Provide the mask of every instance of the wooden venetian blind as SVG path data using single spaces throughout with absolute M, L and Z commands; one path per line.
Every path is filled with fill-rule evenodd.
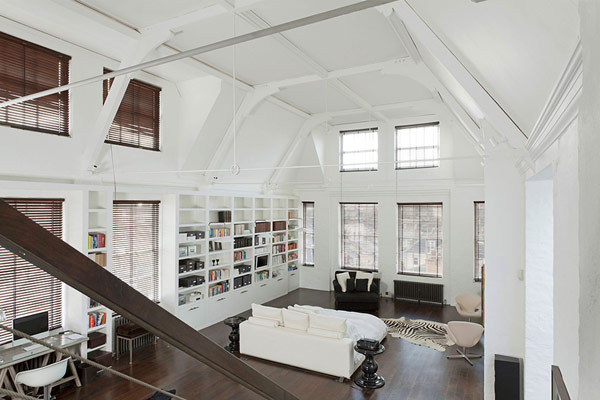
M 48 311 L 49 317 L 48 325 L 50 329 L 60 328 L 62 323 L 62 283 L 47 273 L 0 246 L 0 309 L 5 310 L 9 327 L 14 318 L 20 317 L 40 312 Z M 63 238 L 63 199 L 4 199 L 3 200 L 34 221 L 58 237 Z M 11 334 L 3 331 L 0 334 L 0 345 L 12 340 Z
M 378 250 L 378 242 L 377 229 L 378 221 L 377 210 L 378 206 L 377 203 L 340 203 L 341 215 L 341 268 L 346 269 L 353 269 L 369 271 L 378 271 L 378 262 L 377 258 Z
M 109 131 L 105 142 L 115 144 L 158 151 L 160 150 L 160 137 L 159 133 L 160 123 L 160 88 L 137 80 L 131 79 Z M 104 101 L 106 101 L 113 79 L 103 81 L 103 95 Z M 104 73 L 112 72 L 105 68 Z
M 160 201 L 114 201 L 113 208 L 113 271 L 116 276 L 147 297 L 155 302 L 159 302 L 159 292 L 158 288 L 159 280 L 159 213 Z
M 0 32 L 0 102 L 7 101 L 69 83 L 69 56 L 57 52 Z M 0 124 L 18 128 L 65 136 L 69 136 L 69 91 L 65 91 L 0 109 Z

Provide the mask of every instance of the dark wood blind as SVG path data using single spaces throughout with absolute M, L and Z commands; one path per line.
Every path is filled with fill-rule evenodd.
M 482 267 L 485 262 L 485 202 L 474 202 L 474 218 L 475 222 L 474 241 L 474 258 L 475 262 L 474 279 L 476 281 L 481 281 L 482 277 Z
M 0 32 L 0 102 L 10 100 L 49 89 L 69 83 L 69 56 L 57 52 Z M 12 127 L 65 136 L 69 136 L 69 91 L 64 91 L 0 109 L 0 124 L 7 125 Z
M 161 88 L 133 79 L 130 81 L 125 94 L 110 128 L 105 142 L 115 144 L 158 151 L 160 150 L 160 137 L 159 133 L 160 123 L 160 96 Z M 113 79 L 103 81 L 103 95 L 104 101 L 106 101 Z M 104 73 L 112 72 L 105 68 Z
M 431 204 L 398 204 L 398 273 L 402 274 L 434 277 L 441 278 L 443 273 L 442 252 L 442 203 L 433 203 Z
M 116 276 L 147 297 L 156 302 L 160 301 L 158 288 L 159 280 L 159 213 L 160 201 L 114 201 L 113 208 L 113 271 Z
M 377 271 L 378 238 L 377 235 L 377 203 L 340 203 L 341 213 L 341 267 L 345 269 L 353 269 L 371 271 Z
M 0 309 L 5 311 L 7 318 L 6 324 L 10 326 L 14 318 L 20 317 L 40 312 L 49 311 L 49 329 L 61 328 L 62 322 L 62 282 L 4 248 L 0 246 Z M 62 239 L 63 235 L 63 199 L 2 199 L 6 202 L 31 219 L 58 237 Z M 3 331 L 0 335 L 0 345 L 12 340 L 11 334 Z
M 304 221 L 303 244 L 303 264 L 305 265 L 314 266 L 314 202 L 303 202 L 303 215 Z

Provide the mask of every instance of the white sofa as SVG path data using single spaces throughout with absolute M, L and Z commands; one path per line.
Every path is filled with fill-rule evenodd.
M 347 320 L 347 337 L 339 338 L 333 338 L 314 335 L 304 331 L 283 326 L 266 326 L 247 321 L 243 322 L 240 326 L 240 353 L 246 355 L 264 359 L 342 378 L 350 378 L 363 361 L 364 356 L 354 351 L 354 346 L 358 339 L 365 337 L 382 340 L 386 337 L 387 329 L 384 323 L 376 317 L 368 314 L 322 309 L 318 307 L 301 306 L 318 310 L 319 314 L 344 318 Z

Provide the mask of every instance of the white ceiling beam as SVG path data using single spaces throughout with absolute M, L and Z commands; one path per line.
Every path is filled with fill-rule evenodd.
M 412 108 L 433 109 L 437 106 L 436 102 L 432 99 L 428 99 L 424 100 L 420 100 L 397 103 L 388 104 L 376 106 L 373 106 L 373 110 L 377 112 L 381 112 L 394 110 L 406 108 Z M 351 109 L 335 111 L 331 111 L 324 113 L 313 114 L 313 116 L 326 115 L 333 118 L 333 117 L 348 116 L 360 114 L 364 114 L 365 110 L 362 108 L 357 108 L 355 109 Z
M 104 142 L 127 89 L 130 80 L 133 74 L 118 75 L 114 80 L 112 84 L 108 95 L 93 126 L 86 137 L 86 146 L 82 158 L 82 170 L 95 171 L 97 167 Z M 155 31 L 142 36 L 142 38 L 130 47 L 130 51 L 120 64 L 119 68 L 122 69 L 142 62 L 149 53 L 165 42 L 172 38 L 173 34 L 169 30 L 160 32 Z
M 387 5 L 385 6 L 377 7 L 377 10 L 381 12 L 386 18 L 388 22 L 403 46 L 405 48 L 415 64 L 419 64 L 422 60 L 421 55 L 411 35 L 402 21 L 393 10 L 392 5 Z
M 500 105 L 441 40 L 430 28 L 410 5 L 404 0 L 399 0 L 393 4 L 394 13 L 401 19 L 412 36 L 429 51 L 464 89 L 477 105 L 485 116 L 486 120 L 515 147 L 524 147 L 526 140 L 526 135 L 516 124 Z
M 213 4 L 180 16 L 178 16 L 162 21 L 152 25 L 141 28 L 139 30 L 142 34 L 150 31 L 159 30 L 177 30 L 185 26 L 196 22 L 214 17 L 220 15 L 229 13 L 229 10 L 218 4 Z
M 210 160 L 206 169 L 210 171 L 216 169 L 223 160 L 225 156 L 233 144 L 234 135 L 240 132 L 247 116 L 255 109 L 257 105 L 265 99 L 275 93 L 279 89 L 265 88 L 261 88 L 248 93 L 244 97 L 240 105 L 236 110 L 235 115 L 222 138 L 216 150 Z M 234 161 L 232 160 L 232 165 Z
M 386 116 L 374 109 L 374 107 L 365 100 L 351 89 L 347 85 L 337 79 L 332 81 L 332 86 L 349 99 L 362 108 L 372 116 L 380 121 L 384 122 L 388 122 L 389 120 Z
M 267 181 L 267 185 L 277 183 L 283 171 L 283 168 L 287 166 L 302 142 L 306 139 L 313 129 L 319 125 L 327 122 L 331 118 L 327 115 L 315 115 L 317 116 L 312 116 L 305 121 L 287 148 L 285 152 L 279 161 L 276 168 L 271 173 Z

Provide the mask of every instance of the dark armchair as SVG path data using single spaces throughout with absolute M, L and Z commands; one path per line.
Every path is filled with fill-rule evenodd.
M 374 277 L 371 286 L 369 292 L 352 291 L 342 292 L 342 289 L 336 278 L 333 280 L 335 303 L 335 310 L 358 311 L 377 311 L 379 308 L 379 301 L 380 279 Z M 336 271 L 335 276 L 341 273 L 349 272 L 351 279 L 356 279 L 356 272 L 352 271 Z

